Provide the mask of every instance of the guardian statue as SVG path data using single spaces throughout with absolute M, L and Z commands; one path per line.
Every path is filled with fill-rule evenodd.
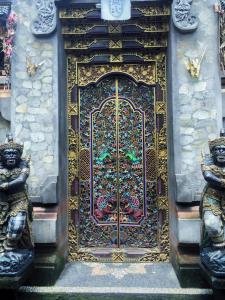
M 32 213 L 28 195 L 26 181 L 29 175 L 29 159 L 22 158 L 23 146 L 13 141 L 12 135 L 8 135 L 6 142 L 0 145 L 0 276 L 12 276 L 12 274 L 17 274 L 22 271 L 25 267 L 31 263 L 33 256 L 33 245 L 31 235 L 31 217 Z
M 200 255 L 202 265 L 213 275 L 217 277 L 225 277 L 225 228 L 224 230 L 225 222 L 225 134 L 223 129 L 219 138 L 209 141 L 209 146 L 210 154 L 203 155 L 202 166 L 202 173 L 207 183 L 204 189 L 200 209 L 200 213 L 202 220 L 202 237 Z

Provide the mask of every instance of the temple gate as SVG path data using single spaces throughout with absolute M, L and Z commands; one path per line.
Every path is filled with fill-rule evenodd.
M 69 252 L 71 260 L 104 261 L 122 262 L 127 261 L 168 261 L 169 255 L 168 212 L 167 140 L 166 52 L 167 46 L 168 22 L 170 14 L 169 6 L 135 4 L 132 8 L 132 18 L 125 22 L 107 22 L 100 19 L 100 10 L 93 5 L 64 8 L 60 10 L 65 49 L 67 55 L 68 125 L 69 150 L 68 155 L 69 175 Z

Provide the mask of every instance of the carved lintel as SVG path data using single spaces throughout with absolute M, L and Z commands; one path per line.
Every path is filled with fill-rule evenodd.
M 172 6 L 172 16 L 173 22 L 176 28 L 180 31 L 184 33 L 192 32 L 196 30 L 199 22 L 197 17 L 193 15 L 192 16 L 191 9 L 192 0 L 174 0 Z
M 31 28 L 32 32 L 35 36 L 44 36 L 53 33 L 56 28 L 56 9 L 55 5 L 54 0 L 36 0 L 36 7 L 38 11 L 38 19 L 34 21 Z

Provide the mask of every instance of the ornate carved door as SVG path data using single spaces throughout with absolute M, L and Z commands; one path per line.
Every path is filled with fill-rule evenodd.
M 145 261 L 168 260 L 168 216 L 167 193 L 167 166 L 166 123 L 166 105 L 159 86 L 156 82 L 156 63 L 149 64 L 87 65 L 77 65 L 76 86 L 72 88 L 72 95 L 77 94 L 76 99 L 70 106 L 70 118 L 77 135 L 71 129 L 70 136 L 70 162 L 71 190 L 70 211 L 71 215 L 70 230 L 70 252 L 72 259 L 127 261 Z

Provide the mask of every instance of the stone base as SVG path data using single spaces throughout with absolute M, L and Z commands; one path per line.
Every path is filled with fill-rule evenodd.
M 106 263 L 74 262 L 66 265 L 64 270 L 56 282 L 54 286 L 48 287 L 25 286 L 20 288 L 17 295 L 17 300 L 53 300 L 57 299 L 64 300 L 72 300 L 76 299 L 85 300 L 94 300 L 99 299 L 106 300 L 119 300 L 117 299 L 129 300 L 212 300 L 213 291 L 210 289 L 191 289 L 181 288 L 172 266 L 170 263 Z
M 110 288 L 106 286 L 100 287 L 55 287 L 22 287 L 18 292 L 16 300 L 54 300 L 58 299 L 63 300 L 73 300 L 77 299 L 82 300 L 116 300 L 120 299 L 125 300 L 213 300 L 211 299 L 220 300 L 224 300 L 224 298 L 213 298 L 213 294 L 212 290 L 202 289 L 163 288 L 157 288 L 145 287 L 147 288 L 139 287 L 116 287 Z
M 199 252 L 198 248 L 194 247 L 181 247 L 177 248 L 171 246 L 171 261 L 173 265 L 175 271 L 180 283 L 181 287 L 186 288 L 208 288 L 209 286 L 208 282 L 207 282 L 202 274 L 199 264 Z
M 56 281 L 63 269 L 65 264 L 65 260 L 54 247 L 36 247 L 35 252 L 34 265 L 33 267 L 34 271 L 31 276 L 30 276 L 26 282 L 27 285 L 44 286 L 46 286 L 53 285 Z

